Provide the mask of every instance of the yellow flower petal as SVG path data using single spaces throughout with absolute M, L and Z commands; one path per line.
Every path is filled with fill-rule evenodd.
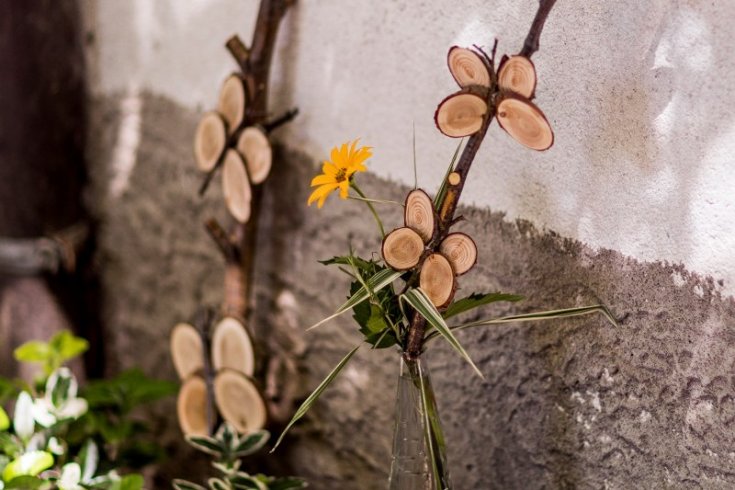
M 372 147 L 358 147 L 360 139 L 358 138 L 352 141 L 333 147 L 330 152 L 330 160 L 322 161 L 322 173 L 314 177 L 311 181 L 311 187 L 316 187 L 308 198 L 309 205 L 316 201 L 320 209 L 331 192 L 338 190 L 342 199 L 346 199 L 349 195 L 350 180 L 355 172 L 363 172 L 368 170 L 364 163 L 372 154 Z
M 349 187 L 349 181 L 345 181 L 339 184 L 340 192 L 340 197 L 343 199 L 347 199 L 348 195 Z
M 336 183 L 334 176 L 322 174 L 320 174 L 313 178 L 311 182 L 311 186 L 314 187 L 314 186 L 326 184 L 331 183 Z
M 338 170 L 337 166 L 332 163 L 326 161 L 323 163 L 322 172 L 324 174 L 333 176 L 337 174 Z
M 338 188 L 339 184 L 334 183 L 330 183 L 321 186 L 314 190 L 308 199 L 307 205 L 311 205 L 314 201 L 318 199 L 323 201 L 329 193 Z

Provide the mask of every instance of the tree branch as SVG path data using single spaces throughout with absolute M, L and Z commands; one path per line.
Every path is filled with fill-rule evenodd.
M 528 58 L 530 58 L 540 48 L 539 40 L 546 20 L 556 0 L 539 0 L 539 6 L 535 17 L 530 28 L 521 50 L 519 54 Z
M 491 84 L 487 97 L 488 109 L 487 115 L 479 131 L 473 134 L 469 139 L 453 172 L 459 175 L 458 182 L 455 176 L 455 183 L 447 181 L 447 190 L 439 208 L 439 230 L 428 247 L 435 253 L 455 222 L 454 215 L 471 166 L 495 114 L 496 104 L 496 99 L 499 93 L 493 66 L 488 66 L 491 74 Z M 556 0 L 539 0 L 539 7 L 520 54 L 529 57 L 539 49 L 539 38 L 546 19 Z M 412 316 L 405 348 L 405 356 L 409 361 L 419 357 L 422 350 L 426 326 L 426 319 L 415 311 Z M 493 48 L 493 64 L 497 40 Z

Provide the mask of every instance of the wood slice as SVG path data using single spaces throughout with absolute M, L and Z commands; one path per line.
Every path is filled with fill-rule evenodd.
M 417 189 L 410 192 L 407 197 L 405 203 L 404 217 L 406 226 L 418 233 L 425 243 L 428 243 L 434 235 L 436 224 L 435 213 L 433 203 L 431 199 L 426 192 L 420 189 Z
M 459 86 L 463 88 L 472 85 L 480 85 L 489 88 L 491 83 L 491 76 L 488 65 L 483 57 L 478 53 L 470 49 L 455 46 L 449 49 L 447 60 L 448 67 L 452 75 Z
M 508 94 L 497 106 L 497 118 L 500 126 L 518 142 L 532 149 L 540 151 L 546 150 L 553 145 L 554 139 L 553 132 L 546 118 L 541 110 L 529 100 L 514 94 Z
M 420 287 L 427 295 L 434 305 L 438 308 L 445 306 L 451 301 L 455 290 L 455 273 L 448 259 L 439 253 L 435 253 L 428 256 L 422 265 L 420 275 Z
M 203 378 L 199 376 L 195 376 L 188 378 L 181 387 L 177 399 L 177 413 L 180 427 L 183 433 L 188 436 L 208 436 L 211 428 L 207 420 L 207 389 L 206 384 Z
M 470 270 L 475 265 L 477 258 L 477 248 L 473 240 L 467 235 L 463 233 L 451 233 L 441 242 L 439 252 L 448 259 L 457 275 L 463 274 Z
M 220 413 L 224 419 L 235 427 L 238 432 L 247 433 L 261 429 L 265 426 L 267 419 L 267 411 L 265 403 L 260 393 L 250 379 L 238 372 L 230 370 L 223 370 L 216 375 L 214 382 L 215 400 Z
M 204 172 L 208 172 L 212 170 L 218 162 L 224 151 L 227 139 L 226 124 L 222 116 L 215 112 L 208 112 L 201 119 L 196 129 L 194 140 L 194 151 L 197 167 Z
M 270 171 L 272 163 L 272 149 L 269 141 L 263 130 L 254 126 L 245 129 L 241 134 L 237 143 L 237 149 L 244 158 L 246 163 L 251 183 L 255 185 L 262 183 L 267 177 Z
M 534 93 L 537 81 L 537 77 L 535 67 L 531 60 L 524 56 L 517 55 L 509 58 L 505 58 L 500 67 L 498 73 L 498 83 L 501 89 L 513 91 L 529 99 L 533 98 Z
M 185 379 L 204 368 L 203 361 L 203 352 L 202 339 L 196 328 L 189 324 L 185 323 L 178 323 L 171 332 L 170 341 L 170 345 L 171 353 L 176 372 L 181 380 Z
M 226 206 L 233 217 L 238 221 L 242 223 L 247 222 L 250 216 L 252 192 L 243 159 L 237 151 L 233 149 L 228 149 L 225 155 L 222 177 L 223 181 L 223 189 Z
M 444 134 L 451 137 L 462 137 L 470 135 L 476 132 L 482 127 L 483 121 L 488 109 L 486 99 L 479 93 L 468 88 L 453 94 L 444 99 L 439 105 L 435 113 L 435 122 L 438 129 Z
M 249 376 L 253 376 L 255 365 L 254 351 L 251 339 L 244 325 L 238 320 L 232 317 L 225 317 L 214 327 L 212 341 L 212 364 L 215 370 L 230 369 Z
M 239 74 L 231 74 L 223 83 L 219 96 L 217 110 L 223 117 L 227 123 L 229 134 L 233 134 L 240 126 L 244 120 L 246 104 L 246 91 L 244 82 Z
M 389 266 L 398 271 L 410 269 L 417 265 L 420 259 L 424 249 L 424 241 L 418 233 L 410 228 L 406 227 L 402 227 L 394 230 L 384 238 L 382 246 L 382 254 L 385 261 Z

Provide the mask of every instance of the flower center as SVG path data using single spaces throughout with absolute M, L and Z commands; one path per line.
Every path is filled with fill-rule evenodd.
M 343 182 L 346 180 L 346 176 L 347 170 L 346 168 L 340 168 L 335 176 L 336 181 L 339 183 Z

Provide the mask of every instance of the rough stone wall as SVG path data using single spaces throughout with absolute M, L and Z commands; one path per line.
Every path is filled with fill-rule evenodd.
M 462 293 L 498 290 L 526 295 L 525 302 L 486 308 L 484 316 L 597 303 L 607 304 L 621 321 L 616 330 L 599 317 L 493 327 L 463 332 L 458 336 L 487 378 L 482 381 L 442 342 L 432 345 L 429 357 L 449 450 L 450 467 L 456 489 L 627 488 L 732 488 L 735 484 L 735 373 L 735 304 L 719 295 L 714 279 L 697 276 L 674 264 L 638 262 L 609 250 L 596 251 L 578 242 L 486 210 L 463 209 L 466 221 L 457 226 L 474 237 L 479 246 L 479 265 L 461 280 Z M 174 323 L 188 319 L 201 303 L 218 304 L 221 291 L 221 259 L 200 224 L 210 214 L 225 219 L 218 181 L 204 200 L 195 196 L 199 180 L 191 159 L 190 140 L 199 114 L 159 97 L 143 93 L 134 165 L 124 179 L 111 165 L 121 140 L 122 97 L 97 98 L 92 105 L 89 157 L 94 182 L 87 199 L 100 221 L 99 265 L 104 278 L 109 371 L 139 364 L 149 373 L 174 379 L 166 338 Z M 346 276 L 317 264 L 316 260 L 344 252 L 350 242 L 362 254 L 379 248 L 374 226 L 356 202 L 331 201 L 320 211 L 304 206 L 316 161 L 280 148 L 274 170 L 267 183 L 259 238 L 253 325 L 261 341 L 284 332 L 297 332 L 330 313 L 345 298 Z M 398 362 L 395 352 L 362 350 L 276 453 L 261 462 L 273 470 L 307 476 L 315 489 L 384 489 L 390 462 L 393 405 Z M 304 393 L 315 386 L 360 338 L 347 315 L 313 332 L 301 334 L 307 348 L 300 366 Z M 151 414 L 172 457 L 158 472 L 155 488 L 167 488 L 167 478 L 192 475 L 208 470 L 203 460 L 186 449 L 178 433 L 171 399 Z M 369 195 L 401 200 L 407 188 L 367 175 L 359 175 Z M 399 225 L 400 212 L 388 208 L 385 215 L 388 227 Z M 114 180 L 122 182 L 114 195 L 108 191 Z

